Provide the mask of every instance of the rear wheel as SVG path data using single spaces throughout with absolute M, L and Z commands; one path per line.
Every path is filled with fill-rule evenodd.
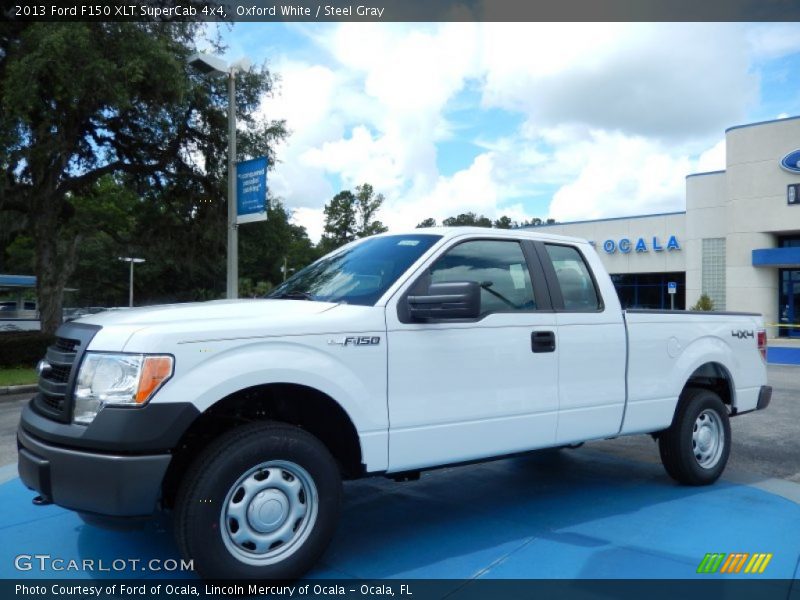
M 727 408 L 717 394 L 708 390 L 697 388 L 688 388 L 681 396 L 672 425 L 659 435 L 659 449 L 663 465 L 670 476 L 681 483 L 689 485 L 707 485 L 717 480 L 724 470 L 729 456 L 731 443 L 731 433 Z
M 299 428 L 277 423 L 258 423 L 236 429 L 217 440 L 195 461 L 185 477 L 177 498 L 175 519 L 176 537 L 184 557 L 193 560 L 195 570 L 203 577 L 209 579 L 253 578 L 258 579 L 295 579 L 310 569 L 327 546 L 335 530 L 341 502 L 341 482 L 337 464 L 324 445 L 315 437 Z

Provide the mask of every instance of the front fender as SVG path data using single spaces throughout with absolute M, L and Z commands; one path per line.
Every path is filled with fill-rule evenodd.
M 388 419 L 386 397 L 386 362 L 385 345 L 359 348 L 332 348 L 322 336 L 304 337 L 297 340 L 256 340 L 227 347 L 215 347 L 208 344 L 183 344 L 176 360 L 176 374 L 154 397 L 153 402 L 176 402 L 189 400 L 202 412 L 229 395 L 246 388 L 273 383 L 296 384 L 313 388 L 329 396 L 340 405 L 355 426 L 361 442 L 363 459 L 371 471 L 383 469 L 388 458 L 387 453 Z

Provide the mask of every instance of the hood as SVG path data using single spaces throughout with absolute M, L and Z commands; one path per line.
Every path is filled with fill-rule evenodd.
M 300 317 L 322 313 L 336 306 L 336 304 L 313 301 L 281 299 L 249 299 L 245 300 L 228 300 L 162 305 L 149 307 L 111 310 L 84 317 L 74 322 L 103 326 L 118 325 L 139 326 L 144 327 L 160 324 L 176 325 L 190 321 L 208 323 L 212 321 L 283 319 L 290 317 Z

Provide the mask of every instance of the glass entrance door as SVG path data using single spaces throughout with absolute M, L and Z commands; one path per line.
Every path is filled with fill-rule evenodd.
M 793 270 L 785 269 L 780 271 L 780 296 L 779 317 L 780 327 L 779 335 L 789 337 L 800 338 L 800 270 Z

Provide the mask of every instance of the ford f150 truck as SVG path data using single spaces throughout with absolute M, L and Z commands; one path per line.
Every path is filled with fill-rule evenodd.
M 42 503 L 52 502 L 83 514 L 91 521 L 136 518 L 171 509 L 179 548 L 205 578 L 296 578 L 309 569 L 327 546 L 336 528 L 343 480 L 379 474 L 410 479 L 424 469 L 633 434 L 651 434 L 657 439 L 666 473 L 684 485 L 712 484 L 724 470 L 731 447 L 730 417 L 767 407 L 772 393 L 766 382 L 766 334 L 757 314 L 622 310 L 614 287 L 592 246 L 587 241 L 532 232 L 455 228 L 380 235 L 350 243 L 300 271 L 263 299 L 181 304 L 102 313 L 64 324 L 39 367 L 39 392 L 24 409 L 18 433 L 20 477 Z

